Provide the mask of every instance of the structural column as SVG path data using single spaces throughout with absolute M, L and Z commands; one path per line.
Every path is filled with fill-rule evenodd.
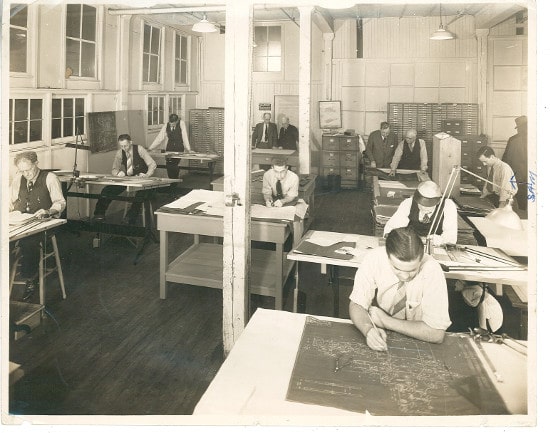
M 120 96 L 117 105 L 117 110 L 128 110 L 128 105 L 129 80 L 130 72 L 130 57 L 131 51 L 130 47 L 131 23 L 132 15 L 123 15 L 119 17 L 119 20 L 118 57 L 119 61 L 117 83 Z
M 334 33 L 323 33 L 324 46 L 323 63 L 324 71 L 323 78 L 324 76 L 323 87 L 323 98 L 326 100 L 332 100 L 332 69 L 333 47 Z
M 223 333 L 224 351 L 227 355 L 244 329 L 248 315 L 248 298 L 250 255 L 250 238 L 249 234 L 250 220 L 249 186 L 250 168 L 249 131 L 250 108 L 249 103 L 250 95 L 252 41 L 251 31 L 253 14 L 250 0 L 242 0 L 238 2 L 228 2 L 226 12 L 225 57 L 225 99 L 224 154 L 224 192 L 225 200 L 223 258 Z
M 311 128 L 310 124 L 311 114 L 311 49 L 312 19 L 311 14 L 314 8 L 310 6 L 299 7 L 300 18 L 299 67 L 299 149 L 300 174 L 310 174 L 310 140 Z
M 487 55 L 488 51 L 488 41 L 489 29 L 476 29 L 477 48 L 478 78 L 478 92 L 479 118 L 480 122 L 479 131 L 482 135 L 487 133 L 487 79 L 488 57 Z

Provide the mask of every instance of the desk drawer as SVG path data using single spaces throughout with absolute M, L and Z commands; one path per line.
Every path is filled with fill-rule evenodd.
M 356 167 L 343 167 L 342 166 L 341 171 L 342 180 L 352 180 L 356 181 L 358 178 L 358 168 Z
M 356 136 L 342 136 L 344 137 L 340 137 L 340 150 L 345 151 L 358 151 L 358 137 Z
M 321 168 L 321 174 L 324 178 L 325 177 L 329 175 L 340 175 L 340 167 L 338 166 L 324 166 L 322 167 Z
M 338 136 L 324 136 L 326 135 L 322 136 L 322 149 L 325 150 L 339 150 L 340 148 L 340 141 Z
M 340 157 L 340 163 L 342 167 L 357 167 L 358 165 L 358 156 L 356 153 L 348 152 L 341 152 Z
M 322 164 L 325 166 L 339 166 L 340 164 L 340 153 L 338 152 L 331 152 L 323 151 L 322 156 Z

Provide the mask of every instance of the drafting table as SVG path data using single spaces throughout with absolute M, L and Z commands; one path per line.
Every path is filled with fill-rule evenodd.
M 521 220 L 523 230 L 512 230 L 498 225 L 483 217 L 469 217 L 469 219 L 476 228 L 485 238 L 487 246 L 492 247 L 499 248 L 511 256 L 528 256 L 529 246 L 529 220 Z
M 274 310 L 257 309 L 213 380 L 195 408 L 193 415 L 198 423 L 211 421 L 213 415 L 223 415 L 223 422 L 229 424 L 244 424 L 261 422 L 292 424 L 298 422 L 304 424 L 308 422 L 314 425 L 362 425 L 383 422 L 387 423 L 387 419 L 325 406 L 287 401 L 286 396 L 304 326 L 306 315 Z M 507 380 L 493 383 L 511 413 L 520 414 L 527 414 L 527 357 L 512 350 L 507 346 L 490 343 L 482 343 L 485 351 L 497 370 Z M 391 418 L 392 423 L 411 425 L 411 417 Z M 351 323 L 347 320 L 322 317 L 326 320 Z M 450 417 L 447 421 L 456 423 L 458 419 Z M 487 368 L 485 361 L 480 358 L 479 362 Z M 487 421 L 496 419 L 489 417 L 483 417 Z
M 277 157 L 283 158 L 287 160 L 287 165 L 292 168 L 292 171 L 297 172 L 299 171 L 299 155 L 298 150 L 280 149 L 269 149 L 253 148 L 251 154 L 251 165 L 271 165 L 272 158 Z
M 121 177 L 101 174 L 83 173 L 76 179 L 72 177 L 72 172 L 55 171 L 62 184 L 63 193 L 65 197 L 78 197 L 88 199 L 98 199 L 102 197 L 100 192 L 92 193 L 89 189 L 94 186 L 122 186 L 126 187 L 126 192 L 109 198 L 114 201 L 120 201 L 128 203 L 142 203 L 143 207 L 145 223 L 143 227 L 109 223 L 101 221 L 69 220 L 69 227 L 79 231 L 89 231 L 119 236 L 143 238 L 143 242 L 136 255 L 134 263 L 138 260 L 145 247 L 150 240 L 157 241 L 154 223 L 152 200 L 156 191 L 161 188 L 165 188 L 174 183 L 179 183 L 182 179 L 175 179 L 133 176 L 129 177 Z M 135 193 L 139 191 L 146 191 L 142 197 L 136 197 Z
M 190 152 L 157 151 L 153 151 L 149 152 L 151 157 L 156 161 L 164 161 L 170 158 L 176 158 L 182 161 L 191 161 L 203 164 L 206 163 L 207 167 L 194 166 L 190 164 L 186 166 L 181 164 L 178 169 L 183 170 L 205 172 L 209 173 L 209 178 L 212 182 L 216 162 L 221 158 L 218 154 Z M 157 164 L 157 168 L 166 168 L 166 164 Z
M 327 273 L 327 265 L 330 272 L 334 295 L 334 316 L 338 318 L 339 306 L 339 267 L 358 268 L 368 249 L 383 245 L 383 239 L 379 237 L 322 231 L 309 230 L 295 248 L 288 254 L 287 259 L 301 262 L 320 263 L 322 273 Z M 528 270 L 495 271 L 457 270 L 444 272 L 446 278 L 491 283 L 497 283 L 497 295 L 502 297 L 502 285 L 506 284 L 514 286 L 520 286 L 528 282 Z M 302 244 L 312 238 L 316 238 L 327 244 L 347 241 L 356 242 L 356 247 L 353 256 L 349 259 L 330 258 L 319 255 L 314 255 L 298 253 Z M 299 279 L 298 266 L 296 266 L 293 311 L 297 312 L 297 304 Z M 497 250 L 489 247 L 471 246 L 475 249 L 489 254 L 506 257 L 503 253 L 499 254 Z
M 223 284 L 223 245 L 219 243 L 209 243 L 201 241 L 200 235 L 223 238 L 223 192 L 203 190 L 193 190 L 187 195 L 157 210 L 157 225 L 160 235 L 160 299 L 167 299 L 166 281 L 221 289 Z M 250 236 L 252 241 L 261 241 L 275 244 L 275 251 L 255 248 L 251 254 L 250 285 L 250 293 L 275 298 L 275 308 L 282 309 L 283 297 L 283 288 L 294 265 L 293 261 L 287 260 L 284 245 L 292 232 L 292 221 L 274 218 L 270 219 L 251 219 Z M 172 232 L 192 234 L 194 238 L 193 244 L 172 261 L 168 258 L 168 235 Z M 208 205 L 213 204 L 210 213 L 181 213 L 183 204 L 177 202 L 189 204 L 194 201 L 203 201 Z M 285 208 L 271 208 L 275 213 L 280 210 L 284 212 Z M 221 205 L 215 206 L 221 199 Z

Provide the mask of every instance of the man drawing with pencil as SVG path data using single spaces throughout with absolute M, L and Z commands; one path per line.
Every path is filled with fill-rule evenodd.
M 446 281 L 440 266 L 436 260 L 424 252 L 424 246 L 417 234 L 410 228 L 397 228 L 390 232 L 386 240 L 386 245 L 369 251 L 362 262 L 355 276 L 353 290 L 350 296 L 349 314 L 352 321 L 361 333 L 365 336 L 367 345 L 374 350 L 382 351 L 387 350 L 386 335 L 385 330 L 391 330 L 426 342 L 440 343 L 444 340 L 445 331 L 451 323 L 448 312 L 448 301 Z

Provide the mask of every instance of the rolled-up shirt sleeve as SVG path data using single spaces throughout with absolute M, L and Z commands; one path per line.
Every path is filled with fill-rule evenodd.
M 396 170 L 398 166 L 402 156 L 403 152 L 403 142 L 400 142 L 397 147 L 391 162 L 390 167 L 392 170 Z
M 166 127 L 163 127 L 159 132 L 152 143 L 151 144 L 148 149 L 151 150 L 155 149 L 161 145 L 165 140 L 167 138 L 166 131 Z
M 138 146 L 138 152 L 140 156 L 145 162 L 147 164 L 148 170 L 146 174 L 147 178 L 148 177 L 152 176 L 157 166 L 156 162 L 153 159 L 149 154 L 145 148 L 141 146 Z
M 420 170 L 425 172 L 428 168 L 428 157 L 427 153 L 426 144 L 424 140 L 421 139 L 419 140 L 420 144 L 420 155 L 421 163 Z
M 448 295 L 445 277 L 440 266 L 434 259 L 430 259 L 427 263 L 424 263 L 422 273 L 422 285 L 424 293 L 421 300 L 422 312 L 422 321 L 432 328 L 445 330 L 449 327 L 451 323 L 448 311 Z
M 354 280 L 353 289 L 348 299 L 353 302 L 366 309 L 367 309 L 371 306 L 376 288 L 376 283 L 374 279 L 374 273 L 370 268 L 370 263 L 367 256 L 365 258 L 357 270 Z
M 58 178 L 55 174 L 50 172 L 46 177 L 46 185 L 49 192 L 52 204 L 49 211 L 54 211 L 61 215 L 66 206 L 66 201 L 64 197 L 62 192 L 61 183 Z
M 408 198 L 401 202 L 398 208 L 387 222 L 384 227 L 384 236 L 388 235 L 392 230 L 398 228 L 403 227 L 407 227 L 409 223 L 409 216 L 412 203 L 412 198 Z

